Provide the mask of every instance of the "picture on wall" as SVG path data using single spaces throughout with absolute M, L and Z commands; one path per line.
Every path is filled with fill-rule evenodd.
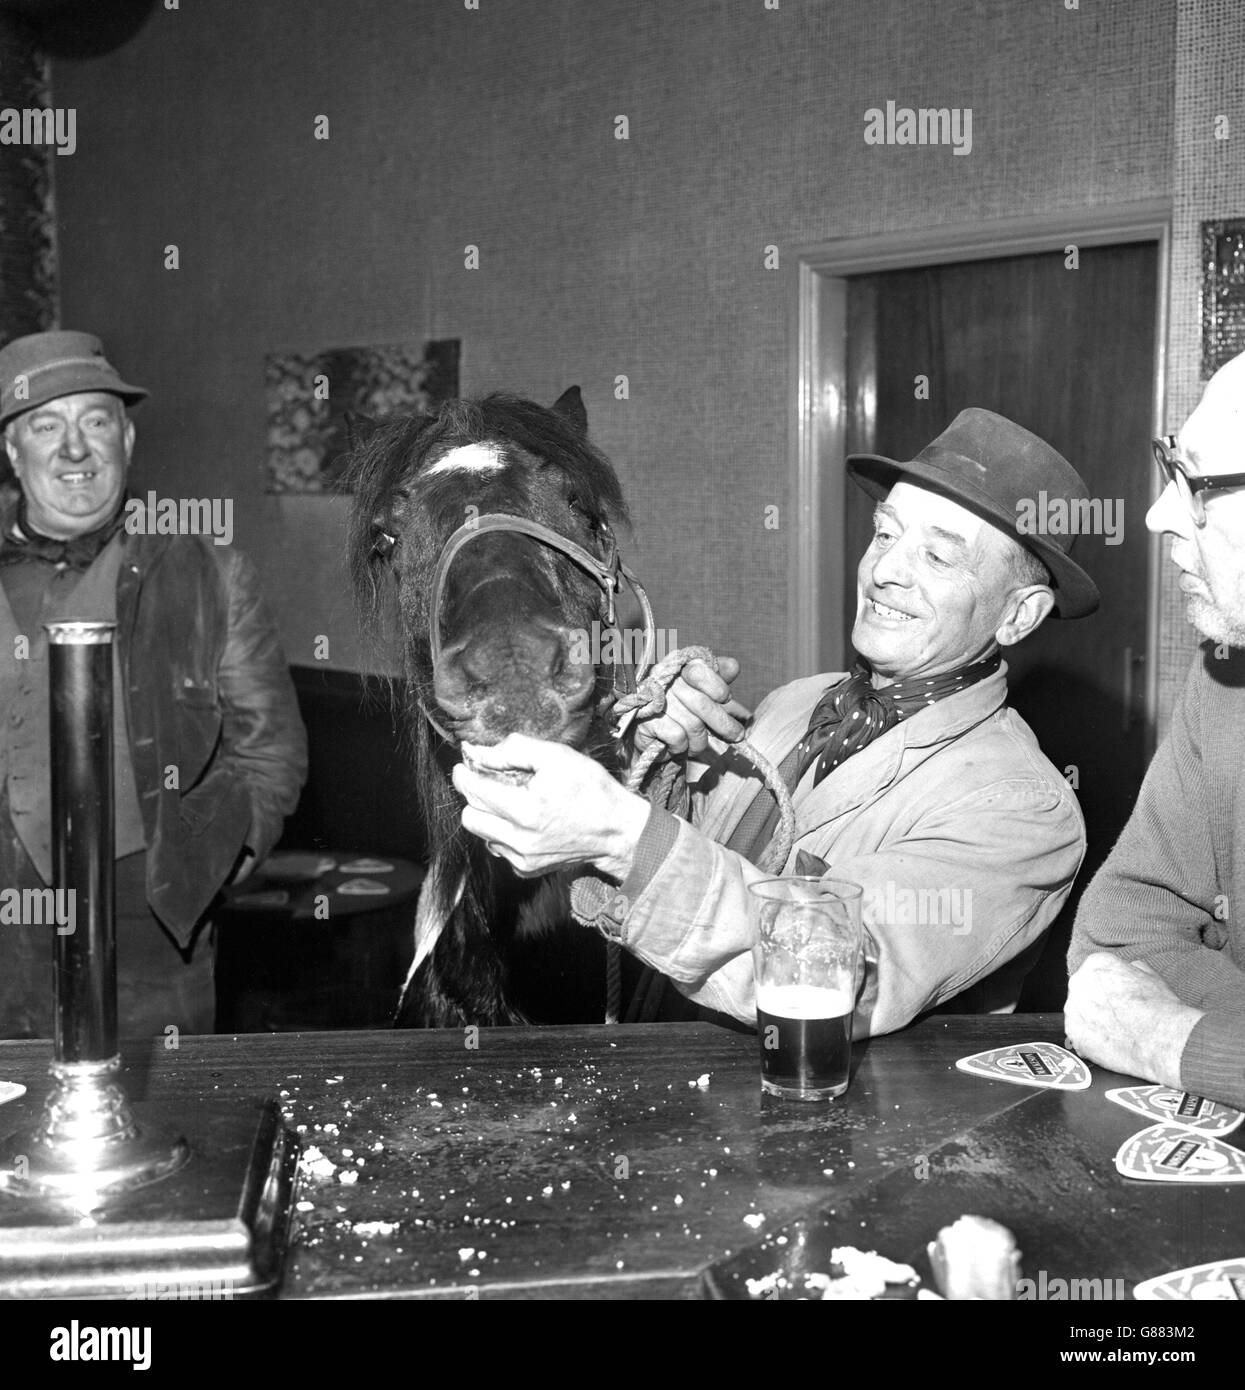
M 265 357 L 267 412 L 266 492 L 273 493 L 326 494 L 340 492 L 348 449 L 346 417 L 355 413 L 378 419 L 389 415 L 436 411 L 440 403 L 459 394 L 460 339 L 331 349 L 311 354 L 296 353 L 270 354 Z
M 1245 218 L 1202 222 L 1202 379 L 1207 380 L 1228 361 L 1245 350 Z

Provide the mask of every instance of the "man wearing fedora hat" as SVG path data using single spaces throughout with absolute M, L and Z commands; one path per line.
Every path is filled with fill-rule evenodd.
M 1086 849 L 1084 825 L 1076 799 L 1022 720 L 1007 707 L 1005 651 L 1049 617 L 1076 618 L 1097 608 L 1096 586 L 1069 554 L 1071 536 L 1032 533 L 1017 520 L 1032 517 L 1039 494 L 1077 504 L 1088 496 L 1082 479 L 1056 451 L 1028 431 L 989 411 L 969 408 L 910 463 L 865 454 L 848 459 L 849 475 L 876 500 L 874 539 L 859 564 L 854 671 L 797 680 L 766 698 L 747 731 L 749 741 L 779 767 L 793 793 L 798 825 L 785 872 L 812 865 L 864 887 L 871 961 L 855 1015 L 857 1036 L 889 1031 L 955 998 L 959 1008 L 1014 1008 L 1021 979 L 1069 891 Z M 756 1020 L 751 954 L 759 913 L 748 887 L 765 877 L 755 863 L 770 844 L 779 818 L 774 798 L 729 747 L 743 732 L 725 682 L 703 668 L 686 670 L 666 715 L 638 735 L 694 756 L 693 824 L 682 821 L 613 783 L 597 765 L 567 749 L 514 735 L 494 747 L 469 749 L 472 765 L 455 768 L 454 781 L 467 803 L 462 823 L 525 875 L 572 863 L 593 867 L 573 887 L 577 915 L 617 939 L 696 1003 L 751 1023 Z M 533 772 L 517 784 L 487 774 L 506 769 Z
M 1217 371 L 1178 437 L 1154 441 L 1164 489 L 1145 519 L 1151 532 L 1172 536 L 1171 553 L 1193 625 L 1205 639 L 1138 796 L 1137 805 L 1111 853 L 1087 888 L 1077 912 L 1068 962 L 1071 976 L 1064 1020 L 1069 1040 L 1084 1056 L 1103 1066 L 1245 1109 L 1245 353 Z
M 123 380 L 90 333 L 54 331 L 17 338 L 0 351 L 0 426 L 19 491 L 0 512 L 0 879 L 20 891 L 48 886 L 52 880 L 46 622 L 63 618 L 115 622 L 114 724 L 118 1018 L 122 1035 L 212 1030 L 214 1018 L 212 941 L 205 913 L 220 888 L 268 853 L 296 799 L 307 769 L 305 739 L 286 662 L 249 561 L 211 537 L 127 532 L 126 481 L 136 433 L 126 410 L 148 394 Z M 49 1036 L 52 1030 L 52 937 L 46 923 L 32 922 L 0 927 L 0 1037 Z

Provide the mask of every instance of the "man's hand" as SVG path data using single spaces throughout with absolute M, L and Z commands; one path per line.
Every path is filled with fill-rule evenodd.
M 1180 1061 L 1189 1035 L 1203 1012 L 1184 1003 L 1149 966 L 1141 962 L 1129 964 L 1110 953 L 1099 952 L 1089 955 L 1070 980 L 1065 1013 L 1066 1038 L 1082 1057 L 1112 1070 L 1181 1090 Z
M 664 744 L 672 753 L 698 755 L 707 749 L 709 735 L 713 734 L 730 744 L 743 738 L 750 711 L 732 698 L 730 686 L 739 673 L 739 663 L 731 657 L 721 657 L 717 674 L 700 659 L 689 662 L 670 687 L 665 714 L 637 721 L 634 738 L 637 753 L 642 753 L 654 743 Z
M 468 803 L 461 820 L 465 829 L 483 839 L 492 852 L 506 859 L 521 877 L 536 877 L 559 867 L 590 864 L 619 883 L 625 879 L 649 813 L 649 803 L 615 782 L 601 766 L 569 747 L 513 733 L 493 747 L 463 744 L 464 762 L 453 768 L 452 782 Z

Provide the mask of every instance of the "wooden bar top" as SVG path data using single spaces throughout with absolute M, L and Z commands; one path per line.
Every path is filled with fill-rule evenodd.
M 834 1210 L 846 1242 L 906 1261 L 953 1216 L 972 1210 L 1014 1226 L 1027 1271 L 1057 1272 L 1074 1259 L 1083 1273 L 1135 1281 L 1203 1260 L 1245 1254 L 1245 1189 L 1136 1184 L 1115 1174 L 1115 1149 L 1146 1122 L 1104 1099 L 1122 1079 L 1096 1069 L 1090 1090 L 1059 1094 L 968 1076 L 954 1069 L 957 1057 L 1007 1043 L 1063 1040 L 1061 1015 L 932 1017 L 904 1032 L 856 1044 L 850 1090 L 836 1102 L 809 1105 L 761 1095 L 756 1037 L 705 1023 L 575 1027 L 185 1037 L 172 1049 L 162 1039 L 123 1047 L 125 1085 L 133 1101 L 160 1100 L 192 1128 L 197 1105 L 277 1097 L 304 1147 L 297 1219 L 281 1297 L 697 1297 L 706 1268 L 730 1260 L 792 1220 Z M 0 1108 L 0 1136 L 35 1119 L 45 1089 L 50 1043 L 0 1043 L 0 1079 L 25 1083 L 29 1094 Z

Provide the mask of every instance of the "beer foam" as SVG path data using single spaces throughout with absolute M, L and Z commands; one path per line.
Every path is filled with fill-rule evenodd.
M 840 988 L 794 984 L 779 985 L 763 984 L 757 987 L 756 1002 L 758 1008 L 773 1016 L 795 1019 L 819 1019 L 840 1018 L 853 1012 L 853 999 L 850 991 Z

